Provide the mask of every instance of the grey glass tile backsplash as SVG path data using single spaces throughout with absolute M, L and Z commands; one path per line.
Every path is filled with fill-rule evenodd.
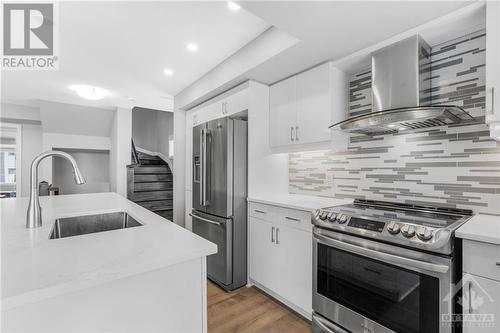
M 289 154 L 289 192 L 339 198 L 362 198 L 422 204 L 427 203 L 470 209 L 479 212 L 500 214 L 500 144 L 489 138 L 488 126 L 482 124 L 463 126 L 430 128 L 414 132 L 375 136 L 352 136 L 347 151 L 320 151 Z M 485 31 L 479 32 L 433 47 L 431 62 L 432 97 L 433 103 L 461 105 L 476 118 L 484 119 L 485 95 Z M 370 71 L 365 69 L 352 77 L 350 87 L 350 114 L 360 114 L 371 111 Z

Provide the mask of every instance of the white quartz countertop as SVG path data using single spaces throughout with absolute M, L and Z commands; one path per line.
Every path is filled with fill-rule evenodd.
M 477 241 L 496 244 L 500 245 L 500 215 L 494 215 L 478 214 L 473 217 L 459 228 L 455 233 L 456 237 L 464 239 Z
M 28 198 L 15 198 L 1 199 L 1 233 L 2 244 L 1 263 L 2 303 L 3 309 L 7 309 L 94 286 L 114 280 L 154 270 L 216 253 L 218 246 L 206 240 L 115 193 L 97 193 L 92 194 L 66 195 L 40 198 L 42 209 L 43 227 L 35 229 L 25 229 Z M 64 217 L 96 214 L 123 211 L 145 225 L 136 227 L 50 240 L 49 235 L 56 217 Z
M 352 203 L 353 200 L 349 199 L 338 199 L 322 197 L 293 194 L 281 194 L 283 195 L 253 196 L 247 198 L 248 201 L 257 203 L 273 205 L 287 208 L 307 211 L 311 211 L 316 209 Z

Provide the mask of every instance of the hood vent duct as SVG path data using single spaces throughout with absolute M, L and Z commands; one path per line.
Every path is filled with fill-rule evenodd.
M 341 122 L 331 125 L 330 128 L 353 133 L 360 133 L 370 135 L 387 134 L 405 130 L 410 130 L 468 122 L 472 122 L 476 119 L 459 106 L 451 105 L 432 105 L 431 92 L 430 46 L 418 35 L 416 35 L 381 49 L 372 55 L 372 112 L 365 114 L 351 117 Z

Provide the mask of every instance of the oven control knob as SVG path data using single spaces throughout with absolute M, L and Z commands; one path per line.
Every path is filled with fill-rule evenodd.
M 433 235 L 432 234 L 431 230 L 430 230 L 425 227 L 422 226 L 418 228 L 416 232 L 418 238 L 423 241 L 427 241 L 431 239 Z
M 319 216 L 321 212 L 318 208 L 317 210 L 315 210 L 314 214 L 314 218 L 317 218 L 315 219 L 319 218 Z
M 339 224 L 343 224 L 346 223 L 348 217 L 346 216 L 348 215 L 340 214 L 337 217 L 337 221 Z
M 321 220 L 325 220 L 327 218 L 328 212 L 324 211 L 322 211 L 320 217 Z
M 395 222 L 390 222 L 387 226 L 387 228 L 388 232 L 394 235 L 398 234 L 400 232 L 401 228 L 400 229 L 400 224 Z
M 331 222 L 335 222 L 337 215 L 335 212 L 330 212 L 332 213 L 328 214 L 327 219 Z
M 405 224 L 401 229 L 401 233 L 402 233 L 404 237 L 408 238 L 412 238 L 415 234 L 415 227 L 411 225 Z

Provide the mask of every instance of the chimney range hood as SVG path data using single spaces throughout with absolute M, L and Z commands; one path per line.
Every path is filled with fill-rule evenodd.
M 330 128 L 347 132 L 371 135 L 395 133 L 399 131 L 454 124 L 465 122 L 471 122 L 476 119 L 459 106 L 451 105 L 431 105 L 431 94 L 430 47 L 418 34 L 384 48 L 372 54 L 372 111 L 366 114 L 351 117 L 345 120 L 330 126 Z

